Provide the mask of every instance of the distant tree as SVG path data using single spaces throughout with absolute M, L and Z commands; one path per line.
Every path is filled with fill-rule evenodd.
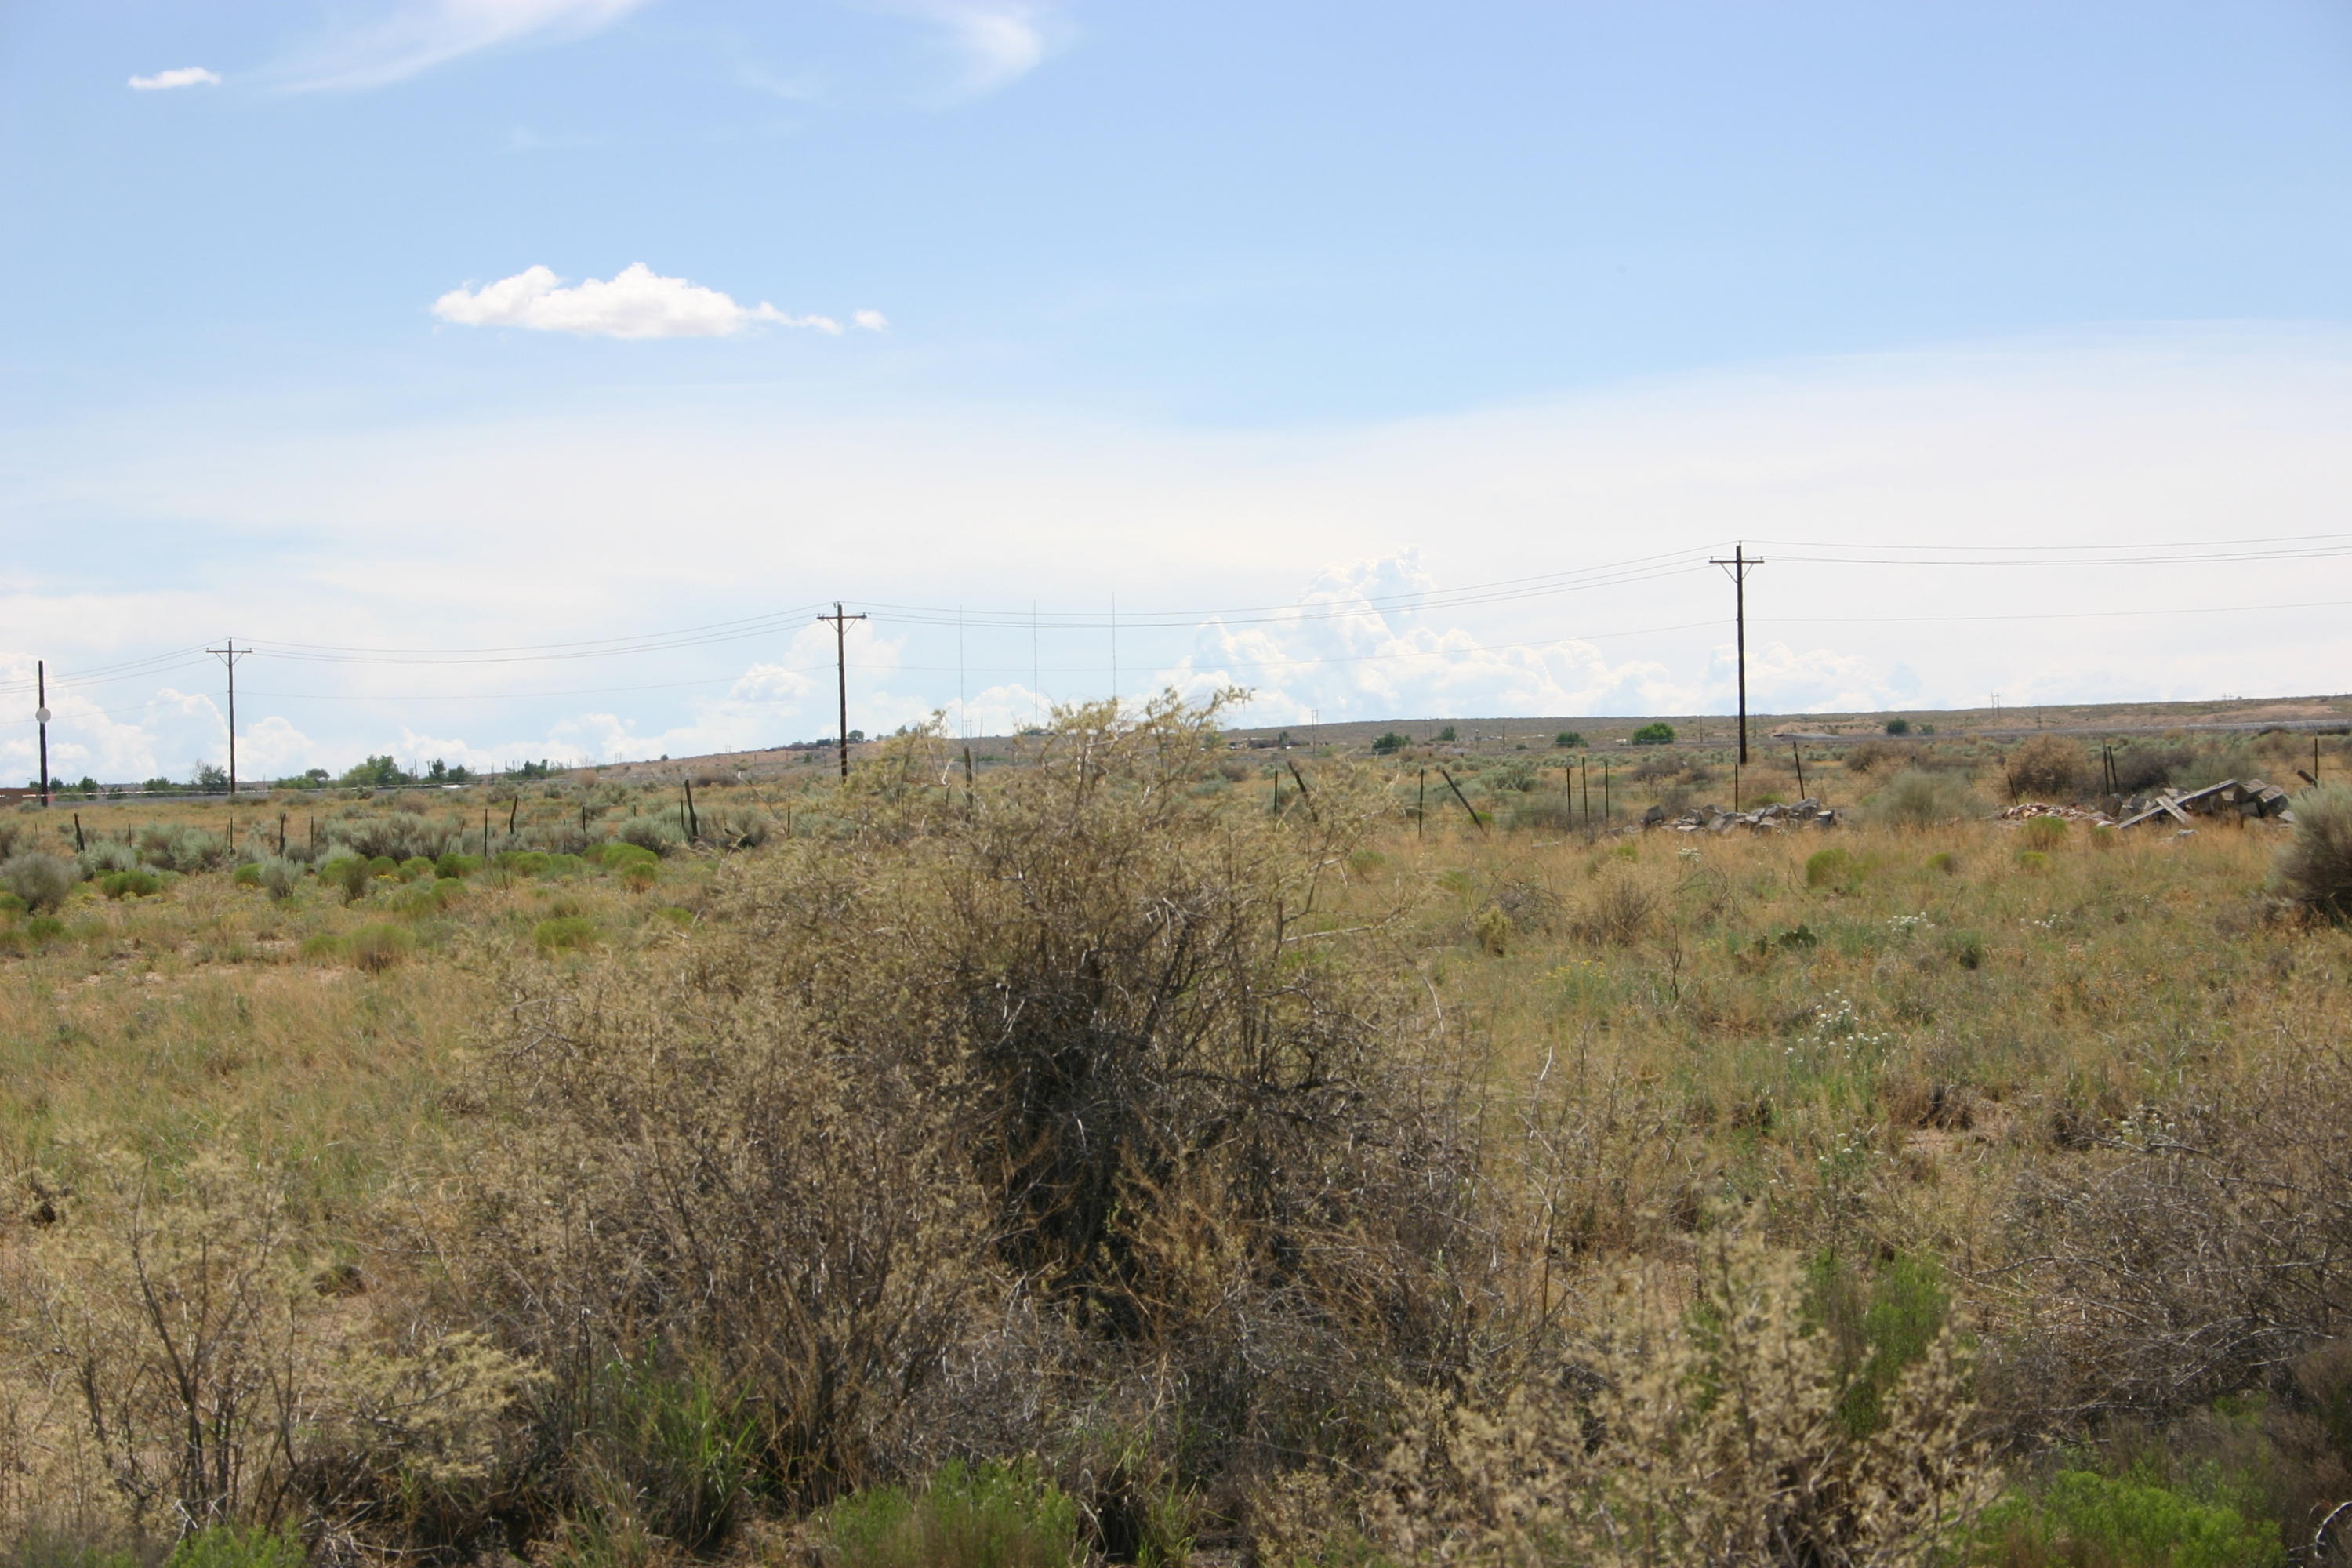
M 215 764 L 205 763 L 197 764 L 191 781 L 194 787 L 202 792 L 226 791 L 229 783 L 228 774 L 225 769 Z
M 1917 726 L 1917 732 L 1922 735 L 1932 735 L 1936 733 L 1936 725 L 1930 721 Z
M 1637 745 L 1660 745 L 1672 743 L 1675 738 L 1675 732 L 1671 726 L 1662 721 L 1655 721 L 1637 729 L 1631 736 L 1631 743 Z
M 1391 731 L 1372 742 L 1372 750 L 1375 754 L 1383 755 L 1392 754 L 1410 744 L 1410 737 Z
M 1448 724 L 1439 731 L 1433 739 L 1439 743 L 1451 743 L 1455 742 L 1457 737 L 1455 725 Z
M 399 766 L 391 754 L 371 755 L 344 773 L 338 781 L 345 787 L 393 787 L 415 782 L 412 776 Z
M 1902 736 L 1908 735 L 1912 729 L 1910 721 L 1905 718 L 1898 717 L 1886 721 L 1885 727 L 1885 733 L 1891 736 Z
M 167 777 L 157 776 L 147 779 L 140 787 L 142 792 L 150 794 L 177 794 L 184 787 Z
M 534 762 L 526 762 L 509 772 L 511 777 L 527 780 L 547 778 L 560 769 L 546 758 Z M 666 752 L 661 760 L 667 760 Z
M 1563 731 L 1557 733 L 1554 739 L 1554 745 L 1559 748 L 1580 749 L 1587 745 L 1586 740 L 1580 731 Z
M 102 787 L 93 776 L 86 775 L 75 787 L 79 792 L 94 798 L 100 793 Z

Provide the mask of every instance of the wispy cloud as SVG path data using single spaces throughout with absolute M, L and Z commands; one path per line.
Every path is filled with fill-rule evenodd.
M 978 95 L 996 90 L 1034 69 L 1045 58 L 1047 44 L 1039 6 L 1000 0 L 919 0 L 905 8 L 937 22 L 962 59 L 964 74 L 961 88 L 966 95 Z
M 570 288 L 548 267 L 539 266 L 476 289 L 455 289 L 434 301 L 433 312 L 445 321 L 469 326 L 507 326 L 528 330 L 631 339 L 730 336 L 762 324 L 809 329 L 837 336 L 845 330 L 835 319 L 819 314 L 793 316 L 766 302 L 746 307 L 725 293 L 679 279 L 659 276 L 644 264 L 635 262 L 608 280 L 586 279 Z M 860 310 L 853 320 L 859 328 L 881 331 L 887 324 L 878 311 Z
M 127 82 L 131 89 L 141 91 L 167 90 L 202 85 L 219 85 L 223 79 L 216 72 L 202 67 L 188 67 L 164 70 L 149 76 L 131 76 Z
M 362 89 L 394 84 L 470 54 L 530 39 L 553 40 L 583 37 L 607 27 L 649 0 L 410 0 L 380 22 L 338 34 L 295 58 L 280 72 L 281 84 L 290 90 Z

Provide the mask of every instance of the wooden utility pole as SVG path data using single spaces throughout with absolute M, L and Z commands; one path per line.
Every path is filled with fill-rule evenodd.
M 46 809 L 52 805 L 48 755 L 47 746 L 47 726 L 51 715 L 46 701 L 45 661 L 37 660 L 37 721 L 39 738 L 39 784 L 42 805 Z M 2315 761 L 2316 757 L 2316 743 L 2315 740 Z
M 833 616 L 819 616 L 816 620 L 835 624 L 836 631 L 837 668 L 839 700 L 838 750 L 840 776 L 845 781 L 849 773 L 849 730 L 847 720 L 845 664 L 845 627 L 848 621 L 867 619 L 864 613 L 854 616 L 845 615 L 843 604 L 836 602 Z
M 237 658 L 249 654 L 251 649 L 236 649 L 231 637 L 225 647 L 205 649 L 209 653 L 225 658 L 227 668 L 228 773 L 230 801 L 233 805 L 237 785 L 236 748 L 236 734 L 234 673 Z
M 1763 563 L 1760 559 L 1745 557 L 1744 543 L 1736 544 L 1734 557 L 1728 560 L 1710 557 L 1710 563 L 1728 568 L 1735 586 L 1736 634 L 1738 700 L 1739 764 L 1745 765 L 1748 760 L 1744 624 L 1744 584 L 1747 574 L 1752 567 Z

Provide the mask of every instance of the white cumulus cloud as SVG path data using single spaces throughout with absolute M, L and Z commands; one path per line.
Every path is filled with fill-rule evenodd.
M 541 265 L 476 289 L 454 289 L 435 300 L 433 310 L 442 321 L 470 326 L 498 326 L 630 339 L 728 336 L 764 324 L 812 329 L 837 336 L 843 330 L 838 321 L 822 315 L 793 316 L 764 302 L 748 308 L 723 292 L 656 273 L 643 263 L 634 263 L 608 280 L 587 279 L 568 288 L 552 269 Z
M 577 38 L 601 30 L 639 7 L 647 0 L 418 0 L 396 7 L 380 22 L 351 28 L 325 40 L 278 73 L 285 87 L 296 90 L 365 89 L 393 84 L 474 52 L 533 38 Z
M 202 85 L 218 85 L 223 79 L 216 73 L 203 67 L 188 67 L 164 70 L 149 76 L 131 76 L 127 83 L 132 89 L 142 91 L 166 90 Z
M 880 311 L 869 310 L 861 310 L 855 312 L 852 319 L 856 326 L 867 331 L 887 331 L 889 323 L 886 316 Z

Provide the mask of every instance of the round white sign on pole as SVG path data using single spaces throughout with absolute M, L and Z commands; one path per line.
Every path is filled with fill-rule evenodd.
M 43 707 L 37 710 L 36 719 L 37 723 L 46 725 L 50 720 L 51 714 L 48 709 Z

